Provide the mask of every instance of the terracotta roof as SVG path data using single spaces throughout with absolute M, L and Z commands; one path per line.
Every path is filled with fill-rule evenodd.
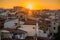
M 38 40 L 51 40 L 47 37 L 38 37 Z
M 36 22 L 36 20 L 28 19 L 29 20 L 25 21 L 24 25 L 36 25 L 37 20 Z M 43 22 L 38 21 L 38 24 L 42 24 Z
M 17 29 L 5 28 L 1 30 L 7 30 L 13 33 L 21 34 L 24 33 L 22 34 L 28 33 L 26 31 Z
M 37 37 L 37 40 L 51 40 L 47 37 Z M 28 39 L 34 40 L 34 38 L 32 38 L 36 36 L 28 36 L 27 35 L 26 39 L 30 40 Z
M 25 21 L 24 25 L 36 25 L 36 21 L 34 20 L 28 19 L 30 20 Z
M 0 20 L 5 20 L 5 19 L 0 17 Z

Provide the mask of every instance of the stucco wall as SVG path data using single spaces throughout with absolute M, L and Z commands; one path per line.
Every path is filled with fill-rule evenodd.
M 18 23 L 18 19 L 14 19 L 16 20 L 12 20 L 4 23 L 4 28 L 15 28 L 15 26 L 16 28 L 15 23 Z

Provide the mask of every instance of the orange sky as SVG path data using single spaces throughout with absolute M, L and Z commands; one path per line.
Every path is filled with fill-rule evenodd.
M 27 8 L 25 7 L 29 4 L 32 4 L 33 6 L 34 11 L 35 10 L 44 9 L 60 9 L 60 0 L 0 0 L 0 7 L 3 8 L 11 8 L 15 6 L 21 6 Z

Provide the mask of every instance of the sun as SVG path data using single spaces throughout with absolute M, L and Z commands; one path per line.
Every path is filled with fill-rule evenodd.
M 33 5 L 32 4 L 28 4 L 27 7 L 29 9 L 33 9 Z

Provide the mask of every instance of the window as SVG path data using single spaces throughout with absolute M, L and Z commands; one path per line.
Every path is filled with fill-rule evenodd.
M 49 33 L 48 37 L 52 36 L 52 33 Z
M 5 20 L 0 20 L 2 22 Z
M 38 32 L 41 33 L 41 31 Z
M 5 23 L 0 23 L 3 25 Z
M 20 20 L 24 22 L 26 20 L 24 19 Z
M 22 34 L 20 34 L 20 39 L 22 36 Z
M 32 28 L 35 29 L 35 27 Z
M 54 26 L 54 31 L 56 29 Z
M 15 26 L 17 26 L 17 23 L 15 23 Z
M 51 27 L 51 25 L 48 25 L 48 27 Z
M 20 17 L 23 18 L 22 14 Z
M 55 26 L 55 23 L 54 24 Z
M 3 24 L 2 26 L 1 24 L 0 28 L 4 28 Z
M 21 28 L 21 26 L 17 26 L 20 28 Z
M 48 21 L 47 21 L 48 24 L 52 22 Z
M 46 33 L 46 31 L 43 32 Z
M 21 26 L 17 26 L 16 28 L 21 28 Z
M 52 35 L 52 33 L 49 34 Z

